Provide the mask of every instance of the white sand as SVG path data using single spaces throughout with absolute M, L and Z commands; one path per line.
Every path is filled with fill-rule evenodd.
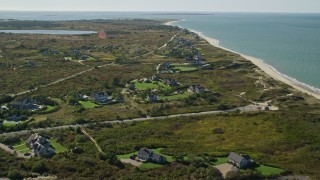
M 226 48 L 219 45 L 219 40 L 205 36 L 202 32 L 197 31 L 188 29 L 191 31 L 197 34 L 201 37 L 207 41 L 212 45 L 219 48 L 238 54 L 250 61 L 258 67 L 267 74 L 276 80 L 280 81 L 300 91 L 308 94 L 315 97 L 315 98 L 320 99 L 320 92 L 318 89 L 311 87 L 292 78 L 280 73 L 276 69 L 269 65 L 265 63 L 260 59 L 242 54 Z M 165 23 L 165 25 L 171 25 L 171 27 L 173 23 L 179 21 L 173 21 Z

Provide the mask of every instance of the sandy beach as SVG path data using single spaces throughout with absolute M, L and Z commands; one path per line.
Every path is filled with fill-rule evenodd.
M 195 30 L 189 29 L 191 31 L 197 34 L 202 38 L 209 42 L 212 45 L 219 48 L 238 54 L 250 61 L 258 67 L 267 74 L 276 80 L 280 81 L 300 91 L 308 94 L 320 100 L 320 91 L 307 85 L 300 82 L 277 71 L 276 69 L 269 65 L 265 63 L 260 59 L 246 55 L 240 53 L 221 46 L 219 44 L 219 40 L 205 36 L 203 33 Z M 180 22 L 178 21 L 171 21 L 164 24 L 167 25 L 171 26 L 176 22 Z

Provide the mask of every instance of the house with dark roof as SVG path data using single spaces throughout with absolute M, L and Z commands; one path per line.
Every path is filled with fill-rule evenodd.
M 197 54 L 199 55 L 194 55 L 193 58 L 193 60 L 201 61 L 205 61 L 205 57 L 204 59 L 201 55 Z
M 132 83 L 128 83 L 130 84 L 126 84 L 126 88 L 127 88 L 129 92 L 134 92 L 135 90 L 135 85 Z
M 152 81 L 160 81 L 161 80 L 160 77 L 159 77 L 155 75 L 154 74 L 151 78 Z
M 193 60 L 189 63 L 194 66 L 199 66 L 204 64 L 202 60 L 198 59 L 194 60 Z
M 0 112 L 2 113 L 7 110 L 9 110 L 9 109 L 6 105 L 2 105 L 1 107 L 0 105 Z
M 159 155 L 155 153 L 150 149 L 145 148 L 141 148 L 138 153 L 138 159 L 141 161 L 145 162 L 149 161 L 154 162 L 159 164 L 163 164 L 167 162 L 166 158 L 163 156 Z
M 91 96 L 92 101 L 95 101 L 93 102 L 103 104 L 109 102 L 111 100 L 106 92 L 99 92 L 97 93 L 93 93 Z
M 157 102 L 158 101 L 158 97 L 157 96 L 153 94 L 150 94 L 147 96 L 147 100 L 151 102 Z
M 169 69 L 173 67 L 171 63 L 167 62 L 164 63 L 160 66 L 165 69 Z
M 33 110 L 33 111 L 41 109 L 41 106 L 37 105 L 37 101 L 31 98 L 20 98 L 22 99 L 17 99 L 10 103 L 9 106 L 11 108 L 19 110 Z
M 55 153 L 55 152 L 50 143 L 47 139 L 41 136 L 36 133 L 34 134 L 33 134 L 27 139 L 26 144 L 29 148 L 36 156 L 41 157 L 49 158 L 53 156 Z
M 194 85 L 191 85 L 188 89 L 189 92 L 198 93 L 204 93 L 205 92 L 205 88 L 201 86 L 198 84 Z
M 164 81 L 167 85 L 172 86 L 178 86 L 178 83 L 174 80 L 176 79 L 174 79 L 170 77 L 171 78 L 166 78 Z
M 17 122 L 22 120 L 26 120 L 27 118 L 27 117 L 23 115 L 16 114 L 12 116 L 6 118 L 7 121 L 12 121 Z
M 232 152 L 231 152 L 228 157 L 228 162 L 234 165 L 239 168 L 246 168 L 251 165 L 253 161 L 249 155 L 240 155 L 236 153 Z
M 88 100 L 89 96 L 82 94 L 79 93 L 75 95 L 76 98 L 80 100 L 84 100 L 84 101 Z

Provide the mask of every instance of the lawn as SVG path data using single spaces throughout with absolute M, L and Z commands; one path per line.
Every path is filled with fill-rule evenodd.
M 98 105 L 90 101 L 79 101 L 79 102 L 83 107 L 87 109 L 91 109 L 96 107 L 100 105 Z
M 228 158 L 226 157 L 220 157 L 215 159 L 217 159 L 217 161 L 213 162 L 213 165 L 219 165 L 224 164 L 228 162 Z
M 59 143 L 58 144 L 57 139 L 50 139 L 49 141 L 55 150 L 55 153 L 59 153 L 67 151 L 67 148 L 63 146 Z
M 16 126 L 16 125 L 20 123 L 18 122 L 8 121 L 4 121 L 3 124 L 3 126 L 8 127 Z
M 165 100 L 182 100 L 187 98 L 191 95 L 193 94 L 191 93 L 186 92 L 186 93 L 181 94 L 177 94 L 168 96 L 160 96 L 160 99 Z
M 170 90 L 171 88 L 171 87 L 167 85 L 162 82 L 158 81 L 159 82 L 155 81 L 150 82 L 152 83 L 146 83 L 134 82 L 134 85 L 136 89 L 140 90 L 155 89 L 159 89 Z
M 46 107 L 48 108 L 42 112 L 49 112 L 55 109 L 57 107 L 48 105 Z
M 122 155 L 117 155 L 118 159 L 128 159 L 131 157 L 129 156 L 136 155 L 139 153 L 137 152 L 132 152 L 134 153 L 130 153 Z
M 282 169 L 273 167 L 262 165 L 261 165 L 258 167 L 254 169 L 259 172 L 263 175 L 266 176 L 273 175 L 277 175 L 282 173 L 285 171 Z
M 24 123 L 28 122 L 28 120 L 15 122 L 13 121 L 7 121 L 5 120 L 2 125 L 6 127 L 12 127 L 17 125 L 18 124 Z
M 13 146 L 14 150 L 18 151 L 19 152 L 24 154 L 25 153 L 31 152 L 29 151 L 31 150 L 27 147 L 25 142 L 21 142 L 20 144 Z
M 198 70 L 198 68 L 193 66 L 176 66 L 173 68 L 180 70 L 182 72 L 190 72 Z
M 138 167 L 141 169 L 148 169 L 159 168 L 163 166 L 163 165 L 151 163 L 143 163 Z

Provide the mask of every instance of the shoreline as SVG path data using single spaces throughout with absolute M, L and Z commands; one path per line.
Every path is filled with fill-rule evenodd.
M 262 60 L 258 58 L 246 55 L 232 50 L 224 47 L 219 44 L 219 40 L 212 38 L 209 37 L 205 35 L 201 32 L 191 29 L 189 29 L 190 31 L 195 33 L 199 35 L 200 37 L 204 39 L 212 45 L 218 48 L 237 54 L 250 61 L 254 64 L 260 69 L 268 75 L 274 79 L 282 82 L 292 87 L 297 90 L 312 96 L 320 100 L 320 90 L 317 89 L 299 81 L 293 78 L 281 73 L 275 69 L 275 68 L 270 65 L 267 64 Z M 164 24 L 166 25 L 171 26 L 175 26 L 172 24 L 176 22 L 181 22 L 179 21 L 171 21 L 166 23 Z

